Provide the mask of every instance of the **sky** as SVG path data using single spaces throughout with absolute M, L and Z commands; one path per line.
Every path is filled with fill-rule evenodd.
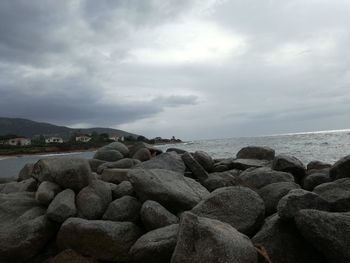
M 112 127 L 144 135 L 150 138 L 158 136 L 167 137 L 175 136 L 184 139 L 222 138 L 350 128 L 350 0 L 133 0 L 1 0 L 0 5 L 0 117 L 19 117 L 73 127 Z

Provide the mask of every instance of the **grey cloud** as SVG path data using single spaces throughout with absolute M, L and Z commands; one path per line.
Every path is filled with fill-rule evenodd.
M 184 105 L 193 105 L 197 104 L 198 97 L 193 95 L 182 96 L 176 95 L 171 95 L 171 96 L 164 97 L 166 96 L 157 97 L 152 100 L 154 103 L 158 103 L 161 105 L 169 107 L 174 107 Z
M 109 126 L 134 123 L 147 119 L 152 120 L 152 129 L 147 125 L 138 127 L 137 133 L 153 136 L 163 128 L 164 136 L 176 129 L 184 138 L 230 136 L 245 134 L 277 133 L 281 131 L 310 130 L 341 128 L 347 128 L 345 120 L 349 117 L 350 83 L 350 54 L 347 50 L 350 43 L 349 16 L 350 4 L 345 1 L 305 1 L 301 0 L 285 1 L 264 0 L 258 1 L 213 1 L 213 9 L 204 14 L 193 12 L 202 8 L 204 1 L 188 1 L 154 0 L 148 1 L 126 0 L 107 0 L 45 1 L 5 0 L 0 2 L 0 111 L 3 116 L 23 117 L 62 124 L 88 123 Z M 157 51 L 159 39 L 152 39 L 149 35 L 165 25 L 192 24 L 213 25 L 228 35 L 241 35 L 246 43 L 239 55 L 227 55 L 223 62 L 217 60 L 192 63 L 145 64 L 129 60 L 132 51 L 149 47 Z M 161 118 L 169 119 L 176 117 L 176 127 L 168 128 L 160 127 Z M 180 42 L 184 36 L 181 32 L 169 40 L 184 44 L 173 45 L 180 50 L 189 43 Z M 278 51 L 282 47 L 300 43 L 300 48 Z M 196 36 L 198 29 L 195 25 L 186 32 Z M 265 58 L 270 54 L 275 55 L 273 63 L 269 63 Z M 204 38 L 202 52 L 206 52 Z M 206 41 L 215 43 L 215 37 Z M 315 45 L 308 46 L 309 41 Z M 188 127 L 184 132 L 182 126 Z M 288 58 L 283 61 L 284 54 Z

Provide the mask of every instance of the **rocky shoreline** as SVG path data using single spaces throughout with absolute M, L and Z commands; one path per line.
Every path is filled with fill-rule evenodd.
M 328 262 L 341 263 L 350 262 L 350 154 L 333 164 L 314 161 L 306 165 L 293 156 L 275 155 L 275 150 L 265 147 L 245 147 L 237 153 L 236 158 L 214 159 L 202 151 L 191 153 L 175 148 L 169 149 L 165 152 L 145 143 L 139 143 L 129 148 L 118 141 L 100 148 L 91 160 L 70 157 L 43 159 L 34 164 L 27 164 L 21 171 L 16 181 L 0 185 L 0 262 L 152 262 L 192 263 L 196 262 L 245 263 L 311 263 Z

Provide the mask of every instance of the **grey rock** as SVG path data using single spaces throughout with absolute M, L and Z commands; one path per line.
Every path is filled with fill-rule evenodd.
M 96 159 L 88 159 L 89 164 L 92 172 L 96 172 L 98 171 L 98 167 L 99 167 L 105 163 L 107 162 L 102 160 Z
M 321 184 L 327 183 L 331 181 L 331 179 L 328 173 L 316 172 L 318 173 L 313 173 L 309 175 L 306 176 L 303 181 L 303 188 L 306 190 L 312 191 L 315 187 Z
M 169 148 L 165 151 L 168 152 L 176 152 L 178 154 L 183 154 L 187 152 L 187 151 L 182 149 L 176 148 Z
M 262 167 L 260 168 L 251 168 L 244 171 L 240 174 L 240 178 L 242 181 L 242 185 L 243 185 L 252 189 L 259 189 L 267 185 L 272 183 L 283 182 L 294 182 L 294 177 L 289 173 L 272 170 L 271 168 L 267 167 Z
M 151 153 L 152 156 L 155 156 L 161 154 L 162 152 L 163 151 L 156 147 L 155 147 L 152 145 L 142 142 L 139 142 L 135 144 L 130 148 L 130 156 L 132 156 L 140 149 L 144 148 L 148 149 Z
M 164 227 L 169 225 L 178 223 L 179 220 L 177 216 L 176 216 L 171 213 L 159 203 L 151 200 L 147 200 L 149 201 L 144 202 L 141 209 L 140 213 L 141 217 L 141 220 L 143 224 L 148 231 L 155 229 Z
M 133 158 L 141 161 L 142 162 L 150 160 L 152 157 L 151 152 L 146 148 L 142 148 L 138 150 L 133 156 Z
M 287 172 L 292 174 L 294 177 L 296 182 L 299 183 L 301 182 L 303 178 L 306 174 L 306 169 L 304 165 L 300 160 L 293 156 L 281 155 L 279 155 L 275 157 L 272 165 L 272 169 L 279 171 Z
M 245 170 L 249 168 L 269 167 L 271 166 L 271 162 L 267 160 L 249 159 L 235 159 L 229 164 L 229 168 L 232 169 Z
M 221 172 L 217 172 L 211 173 L 209 174 L 207 179 L 202 183 L 210 192 L 214 191 L 216 189 L 224 187 L 235 186 L 240 185 L 242 182 L 239 176 L 240 172 L 239 170 L 231 170 L 229 171 Z
M 135 243 L 130 250 L 130 253 L 134 262 L 147 263 L 158 263 L 169 262 L 171 258 L 173 252 L 176 245 L 179 226 L 178 224 L 173 224 L 168 226 L 151 231 L 140 237 Z
M 113 200 L 114 200 L 127 195 L 132 196 L 135 194 L 134 189 L 132 185 L 129 181 L 124 181 L 119 184 L 113 187 L 112 190 L 112 196 Z
M 289 193 L 289 191 L 293 190 L 294 189 L 299 189 L 300 187 L 299 185 L 292 182 L 279 182 L 281 183 L 276 183 L 270 184 L 258 190 L 258 193 L 264 201 L 265 205 L 265 215 L 267 216 L 272 214 L 276 212 L 278 203 L 282 197 Z
M 109 185 L 99 180 L 93 180 L 90 185 L 82 189 L 78 194 L 76 198 L 76 204 L 79 216 L 88 219 L 100 219 L 104 213 L 112 199 L 112 193 L 111 189 Z
M 218 263 L 257 263 L 257 254 L 255 249 L 248 237 L 239 232 L 230 225 L 217 220 L 197 216 L 191 213 L 187 212 L 183 215 L 180 226 L 177 243 L 170 263 L 191 263 L 195 262 Z
M 61 190 L 60 186 L 55 183 L 47 181 L 43 181 L 39 186 L 36 193 L 35 197 L 38 202 L 43 205 L 49 205 L 52 200 L 53 200 L 57 193 L 59 193 Z
M 327 258 L 329 262 L 338 263 L 346 263 L 350 262 L 350 213 L 332 213 L 321 211 L 306 209 L 308 210 L 301 210 L 295 218 L 297 226 L 302 235 Z
M 249 146 L 242 148 L 237 154 L 237 158 L 240 159 L 250 159 L 269 160 L 273 160 L 275 156 L 275 151 L 272 149 L 268 147 L 250 146 Z
M 220 164 L 215 164 L 213 170 L 213 172 L 222 172 L 230 170 L 229 166 L 228 165 Z
M 54 257 L 49 259 L 49 261 L 45 263 L 98 263 L 98 261 L 90 257 L 86 257 L 75 251 L 71 249 L 65 249 Z
M 201 164 L 199 164 L 191 154 L 187 152 L 182 155 L 182 159 L 189 170 L 191 171 L 195 178 L 197 178 L 200 182 L 204 182 L 208 177 L 208 175 L 207 171 L 203 168 Z
M 48 220 L 45 215 L 45 210 L 39 206 L 34 197 L 34 193 L 24 192 L 18 193 L 0 194 L 0 262 L 23 262 L 33 257 L 43 250 L 49 240 L 53 238 L 57 230 L 55 224 Z
M 279 201 L 277 209 L 279 215 L 281 219 L 289 220 L 293 219 L 298 212 L 303 209 L 313 209 L 327 211 L 329 210 L 329 205 L 327 201 L 326 201 L 315 193 L 299 189 L 292 190 Z
M 110 169 L 104 169 L 101 176 L 101 180 L 112 183 L 117 184 L 121 183 L 121 182 L 129 180 L 128 179 L 128 173 L 130 169 L 118 168 L 112 168 Z
M 343 178 L 329 183 L 325 183 L 317 186 L 313 191 L 328 202 L 329 202 L 332 211 L 339 212 L 343 212 L 350 211 L 350 178 Z
M 196 151 L 193 155 L 194 159 L 208 172 L 211 172 L 213 169 L 214 165 L 214 161 L 211 156 L 207 153 L 203 151 Z
M 220 188 L 211 193 L 211 194 L 197 205 L 190 211 L 196 215 L 214 219 L 227 223 L 238 230 L 238 231 L 247 235 L 251 235 L 255 233 L 263 223 L 264 219 L 264 203 L 257 193 L 250 189 L 245 187 L 227 187 L 223 188 Z
M 134 168 L 141 169 L 163 169 L 172 171 L 177 172 L 183 174 L 185 171 L 185 165 L 182 159 L 181 160 L 181 156 L 173 152 L 169 152 L 171 153 L 163 153 L 155 157 L 148 161 L 147 161 L 135 166 Z
M 82 254 L 93 257 L 97 259 L 111 261 L 119 261 L 123 262 L 131 260 L 128 253 L 131 247 L 141 235 L 141 231 L 135 224 L 128 222 L 118 222 L 95 220 L 88 220 L 77 218 L 69 218 L 64 222 L 59 231 L 57 237 L 57 242 L 60 247 L 73 249 Z
M 319 161 L 312 161 L 307 164 L 307 170 L 308 172 L 312 170 L 321 170 L 326 169 L 331 167 L 331 164 Z
M 42 159 L 37 162 L 34 166 L 33 171 L 33 176 L 40 182 L 46 181 L 50 181 L 55 183 L 59 185 L 64 189 L 69 188 L 77 192 L 83 188 L 88 185 L 91 180 L 91 169 L 89 164 L 87 160 L 82 158 L 75 158 L 65 157 L 63 158 L 58 158 Z
M 124 158 L 123 154 L 116 150 L 108 149 L 104 149 L 102 148 L 98 150 L 93 157 L 95 159 L 102 160 L 108 162 L 114 162 Z
M 110 203 L 108 207 L 103 216 L 103 220 L 115 221 L 119 221 L 121 222 L 125 221 L 132 222 L 136 222 L 139 220 L 140 214 L 141 205 L 138 200 L 134 197 L 128 196 L 124 196 Z
M 59 223 L 63 223 L 64 221 L 70 217 L 74 217 L 77 213 L 77 209 L 75 203 L 75 195 L 74 191 L 70 189 L 66 189 L 58 194 L 56 196 L 50 204 L 48 208 L 46 213 L 47 215 L 50 219 Z
M 331 167 L 330 172 L 330 177 L 333 179 L 331 180 L 335 180 L 343 178 L 349 178 L 350 176 L 350 155 L 344 157 L 339 160 Z
M 275 214 L 267 219 L 261 230 L 252 238 L 252 242 L 263 247 L 266 251 L 271 261 L 279 263 L 316 263 L 327 262 L 321 257 L 319 252 L 314 249 L 312 245 L 305 240 L 296 227 L 292 221 L 292 223 L 281 220 L 278 215 Z
M 159 169 L 153 169 L 149 170 L 141 169 L 132 169 L 129 173 L 129 179 L 132 184 L 137 195 L 142 201 L 151 200 L 157 201 L 171 211 L 180 211 L 189 210 L 209 194 L 209 192 L 201 185 L 192 179 L 185 177 L 181 174 L 169 170 Z
M 36 180 L 32 178 L 17 182 L 16 181 L 3 184 L 0 189 L 0 193 L 9 194 L 7 193 L 26 192 L 34 192 L 37 190 L 38 186 L 38 184 Z
M 124 156 L 122 157 L 127 157 L 129 155 L 129 151 L 128 147 L 123 144 L 124 143 L 118 142 L 113 142 L 99 149 L 100 150 L 114 150 L 119 152 Z
M 127 169 L 131 168 L 136 165 L 140 163 L 140 161 L 135 159 L 129 158 L 125 158 L 114 162 L 106 162 L 98 167 L 97 169 L 97 173 L 102 174 L 105 169 L 111 169 L 116 168 Z
M 29 164 L 25 164 L 23 168 L 20 171 L 18 175 L 18 180 L 19 182 L 27 179 L 30 179 L 31 177 L 34 166 L 34 163 L 27 163 Z

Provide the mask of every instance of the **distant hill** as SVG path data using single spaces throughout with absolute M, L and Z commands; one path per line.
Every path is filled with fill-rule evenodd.
M 48 123 L 32 121 L 27 119 L 17 118 L 4 118 L 0 117 L 0 135 L 4 135 L 13 134 L 21 136 L 32 138 L 36 136 L 42 135 L 47 136 L 57 136 L 61 137 L 65 139 L 69 139 L 72 134 L 76 132 L 89 134 L 93 132 L 102 133 L 107 133 L 114 136 L 122 136 L 126 137 L 129 136 L 138 137 L 139 135 L 131 133 L 121 130 L 109 128 L 102 128 L 98 127 L 94 128 L 80 129 L 75 129 L 63 126 L 59 126 Z

